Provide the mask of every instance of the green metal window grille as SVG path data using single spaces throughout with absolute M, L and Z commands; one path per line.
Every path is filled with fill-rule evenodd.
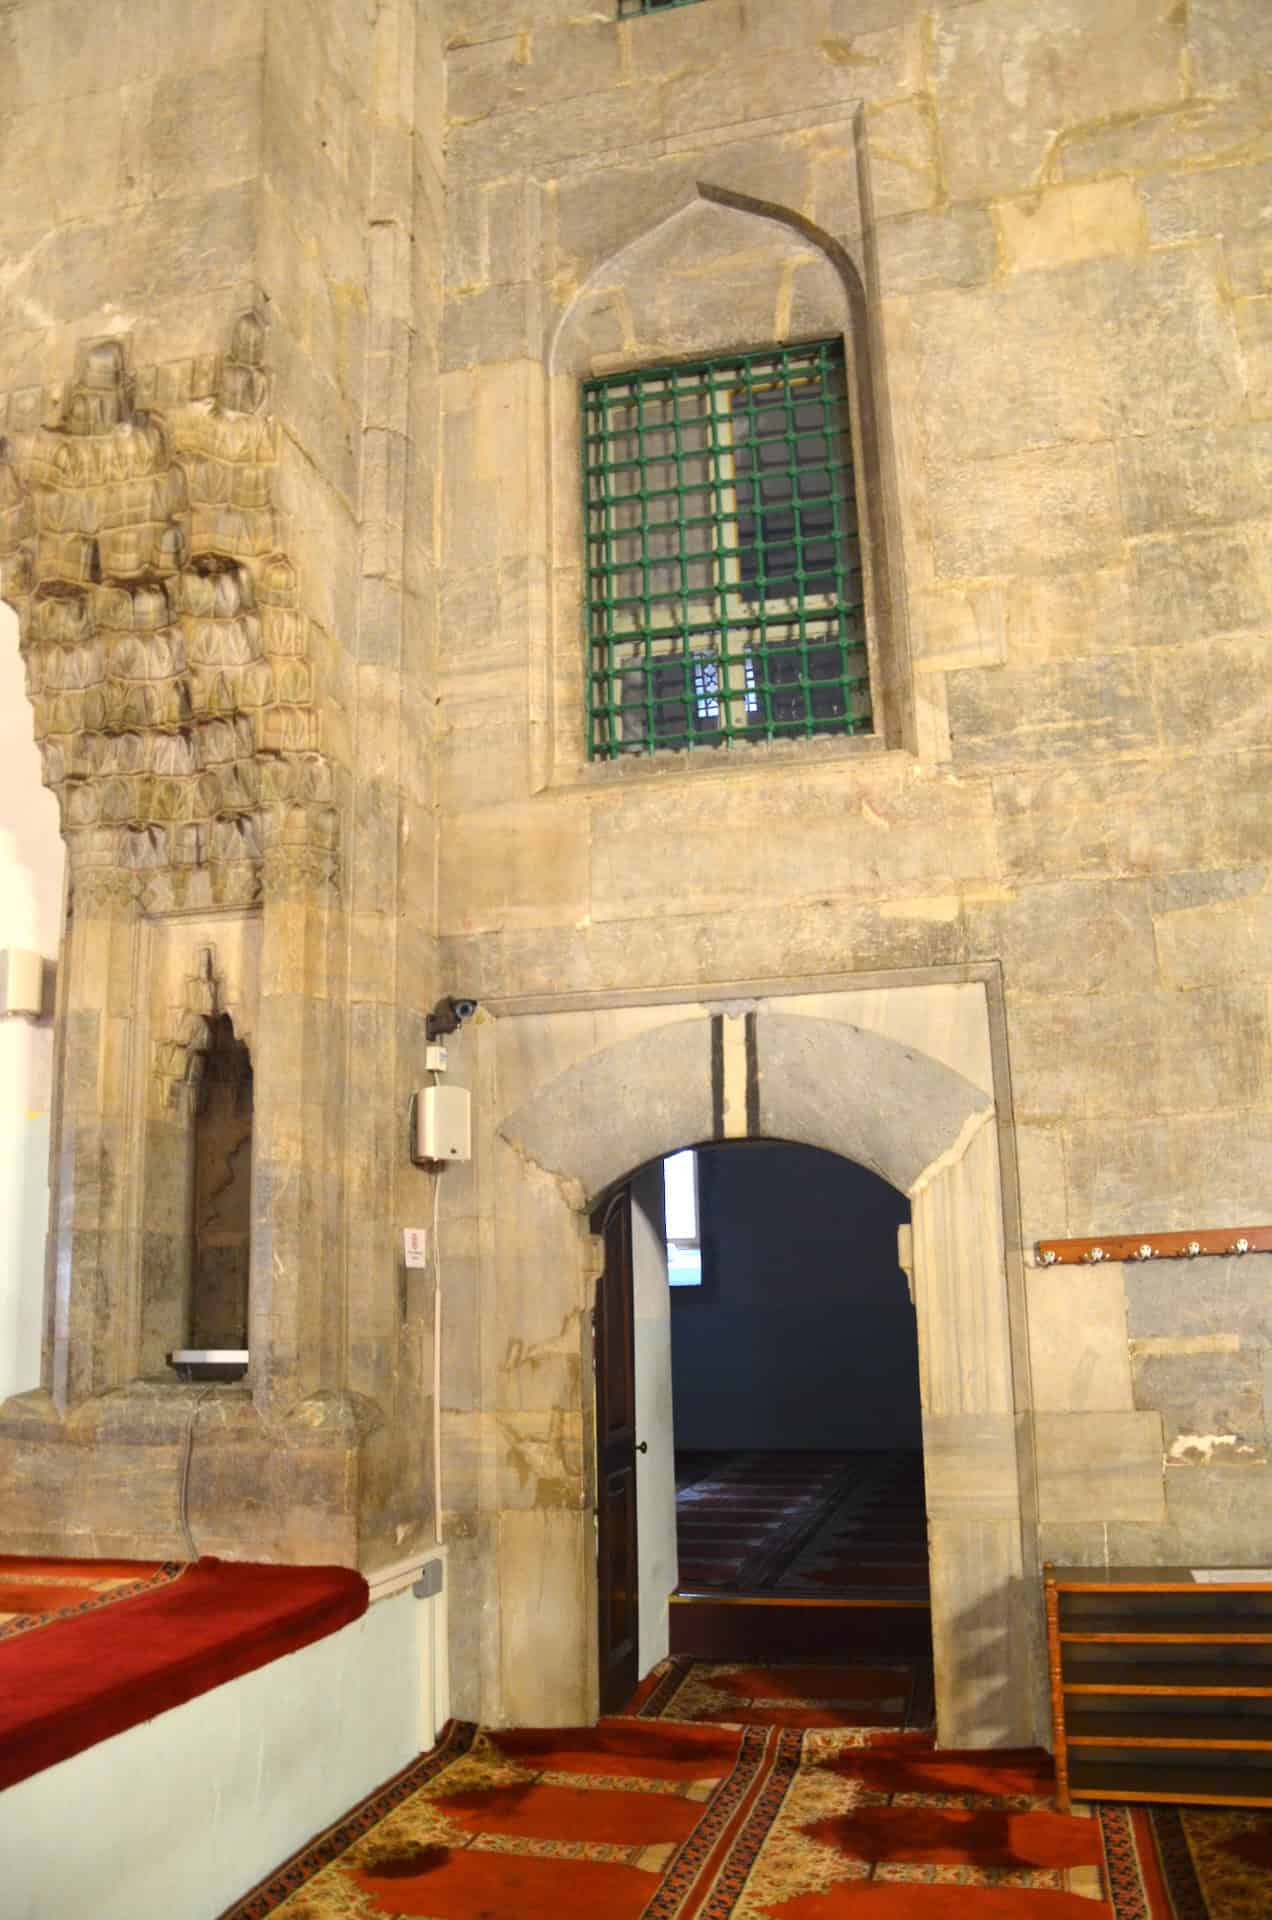
M 667 9 L 695 4 L 697 0 L 619 0 L 619 19 L 648 14 Z
M 831 733 L 867 733 L 872 726 L 858 525 L 842 342 L 826 341 L 806 346 L 752 352 L 596 379 L 583 386 L 590 757 L 599 758 Z

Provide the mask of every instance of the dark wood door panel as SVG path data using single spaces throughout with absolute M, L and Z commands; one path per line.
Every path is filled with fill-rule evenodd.
M 638 1577 L 636 1519 L 636 1463 L 633 1281 L 630 1190 L 625 1187 L 612 1197 L 592 1223 L 604 1241 L 604 1267 L 598 1286 L 594 1331 L 596 1383 L 598 1584 L 600 1699 L 602 1712 L 617 1712 L 628 1700 L 638 1680 Z

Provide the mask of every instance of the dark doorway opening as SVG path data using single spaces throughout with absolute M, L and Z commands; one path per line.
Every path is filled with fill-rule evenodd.
M 675 1457 L 673 1526 L 677 1572 L 670 1598 L 666 1651 L 709 1659 L 930 1655 L 931 1639 L 917 1332 L 908 1279 L 909 1202 L 883 1179 L 839 1156 L 788 1142 L 742 1141 L 704 1146 L 661 1162 L 670 1339 L 668 1365 Z M 621 1499 L 607 1501 L 605 1473 L 599 1477 L 603 1667 L 614 1642 L 613 1572 L 630 1564 L 613 1544 L 620 1526 L 637 1523 L 630 1492 L 647 1508 L 654 1467 L 633 1452 Z M 619 1284 L 607 1235 L 607 1274 L 598 1294 L 598 1419 L 604 1428 L 602 1365 L 613 1367 L 616 1349 L 605 1324 L 614 1313 L 631 1323 L 631 1196 L 624 1187 L 626 1278 Z M 635 1427 L 630 1445 L 669 1438 Z M 623 1645 L 638 1637 L 637 1623 L 623 1614 Z M 640 1605 L 663 1602 L 637 1582 Z M 651 1404 L 639 1387 L 627 1405 Z
M 708 1656 L 842 1651 L 847 1638 L 859 1649 L 919 1652 L 931 1642 L 917 1325 L 899 1247 L 909 1239 L 909 1201 L 879 1176 L 838 1156 L 794 1143 L 747 1142 L 702 1149 L 697 1155 L 701 1281 L 671 1287 L 674 1418 L 676 1435 L 678 1587 L 671 1613 L 671 1650 Z

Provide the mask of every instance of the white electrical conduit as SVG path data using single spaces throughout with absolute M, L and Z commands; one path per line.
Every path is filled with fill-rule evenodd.
M 442 1325 L 441 1258 L 439 1231 L 439 1216 L 442 1170 L 439 1165 L 434 1174 L 433 1221 L 432 1243 L 434 1280 L 433 1311 L 433 1395 L 432 1402 L 434 1525 L 435 1543 L 440 1546 L 443 1542 L 442 1523 L 441 1404 L 441 1341 Z

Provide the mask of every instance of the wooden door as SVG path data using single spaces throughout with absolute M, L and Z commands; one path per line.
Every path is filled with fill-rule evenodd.
M 630 1189 L 625 1186 L 608 1200 L 593 1219 L 593 1230 L 604 1237 L 604 1268 L 599 1282 L 594 1323 L 594 1352 L 597 1447 L 597 1500 L 600 1706 L 603 1714 L 622 1710 L 638 1681 L 638 1593 L 633 1271 Z

